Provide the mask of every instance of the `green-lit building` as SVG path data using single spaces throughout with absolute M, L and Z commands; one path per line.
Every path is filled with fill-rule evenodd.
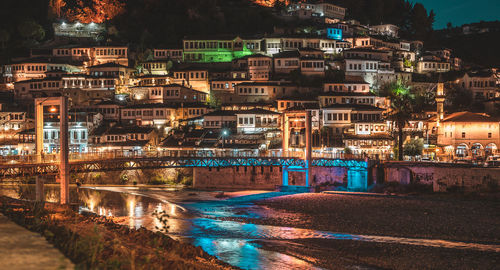
M 261 52 L 265 49 L 263 45 L 264 43 L 262 38 L 246 38 L 244 39 L 238 36 L 234 37 L 235 36 L 219 37 L 214 36 L 212 37 L 187 37 L 183 40 L 184 56 L 184 61 L 187 62 L 208 63 L 215 62 L 230 62 L 235 59 Z

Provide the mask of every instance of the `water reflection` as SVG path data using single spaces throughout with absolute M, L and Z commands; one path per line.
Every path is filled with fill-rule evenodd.
M 214 255 L 231 264 L 239 267 L 243 269 L 321 269 L 306 262 L 285 254 L 265 250 L 261 249 L 259 245 L 246 240 L 229 238 L 218 238 L 198 237 L 193 242 L 194 245 L 202 247 L 209 254 Z
M 418 239 L 384 236 L 356 235 L 295 228 L 260 225 L 237 222 L 223 219 L 238 217 L 248 217 L 255 218 L 259 217 L 259 210 L 250 202 L 256 199 L 277 195 L 271 193 L 234 198 L 220 201 L 185 203 L 179 203 L 180 198 L 190 199 L 188 194 L 179 192 L 151 189 L 106 187 L 105 190 L 83 188 L 71 190 L 72 198 L 80 202 L 82 211 L 90 211 L 105 216 L 113 216 L 116 222 L 135 228 L 143 227 L 154 230 L 163 226 L 152 214 L 156 211 L 165 211 L 169 216 L 168 220 L 169 234 L 174 238 L 189 242 L 201 247 L 208 253 L 216 256 L 222 260 L 244 269 L 316 269 L 315 266 L 303 260 L 277 252 L 265 250 L 254 241 L 287 241 L 296 239 L 313 238 L 390 243 L 435 247 L 466 249 L 500 252 L 500 246 L 427 239 Z M 34 199 L 34 186 L 24 187 L 20 189 L 12 188 L 0 188 L 0 194 L 25 199 Z M 58 198 L 58 186 L 48 186 L 46 190 L 46 198 Z

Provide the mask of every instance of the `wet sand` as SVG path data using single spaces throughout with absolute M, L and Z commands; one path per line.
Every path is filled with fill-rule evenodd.
M 305 228 L 325 231 L 369 235 L 405 237 L 410 238 L 435 239 L 481 243 L 500 246 L 500 203 L 497 199 L 463 198 L 455 196 L 432 195 L 408 197 L 367 196 L 328 194 L 297 194 L 258 201 L 257 204 L 270 209 L 263 212 L 261 219 L 249 219 L 245 221 L 261 224 Z M 329 269 L 497 269 L 500 262 L 500 252 L 469 250 L 453 248 L 431 247 L 393 243 L 382 243 L 345 240 L 319 239 L 299 239 L 286 242 L 260 241 L 262 248 L 283 252 Z

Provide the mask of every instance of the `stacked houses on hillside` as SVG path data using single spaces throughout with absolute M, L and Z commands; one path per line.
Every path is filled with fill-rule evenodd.
M 470 92 L 474 100 L 482 103 L 494 113 L 500 102 L 498 70 L 463 70 L 463 65 L 451 50 L 444 48 L 425 50 L 425 44 L 417 40 L 399 39 L 399 27 L 391 24 L 368 26 L 353 20 L 345 20 L 347 9 L 328 3 L 290 3 L 280 16 L 306 20 L 312 24 L 309 31 L 278 31 L 272 34 L 250 36 L 230 35 L 188 36 L 179 41 L 180 47 L 151 48 L 151 57 L 144 61 L 130 58 L 129 48 L 121 45 L 49 45 L 31 49 L 30 57 L 14 59 L 1 67 L 1 79 L 0 114 L 1 154 L 25 154 L 33 151 L 33 102 L 35 98 L 68 96 L 74 116 L 70 128 L 72 152 L 126 151 L 137 152 L 171 149 L 203 150 L 221 148 L 237 151 L 269 151 L 281 147 L 285 115 L 311 111 L 312 117 L 314 151 L 334 153 L 350 152 L 388 159 L 393 155 L 396 129 L 388 115 L 391 111 L 390 100 L 378 94 L 384 85 L 399 80 L 423 90 L 436 91 L 437 77 L 441 74 L 455 74 L 445 85 L 450 90 L 454 85 Z M 442 116 L 440 126 L 436 125 L 435 107 L 429 113 L 416 114 L 405 129 L 405 140 L 423 138 L 433 159 L 446 152 L 449 157 L 497 154 L 499 120 L 491 116 L 468 113 Z M 299 149 L 305 141 L 305 125 L 298 117 L 291 125 L 289 146 Z M 57 152 L 58 125 L 52 124 L 47 127 L 44 139 L 45 153 Z M 486 130 L 484 141 L 477 132 L 464 131 L 477 126 Z M 256 1 L 267 6 L 267 1 Z

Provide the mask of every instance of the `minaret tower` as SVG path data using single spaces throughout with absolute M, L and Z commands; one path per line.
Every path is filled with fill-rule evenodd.
M 440 123 L 444 118 L 444 103 L 445 99 L 444 90 L 444 85 L 442 82 L 438 82 L 437 86 L 436 99 L 435 98 L 437 105 L 437 127 L 441 126 L 440 125 Z

